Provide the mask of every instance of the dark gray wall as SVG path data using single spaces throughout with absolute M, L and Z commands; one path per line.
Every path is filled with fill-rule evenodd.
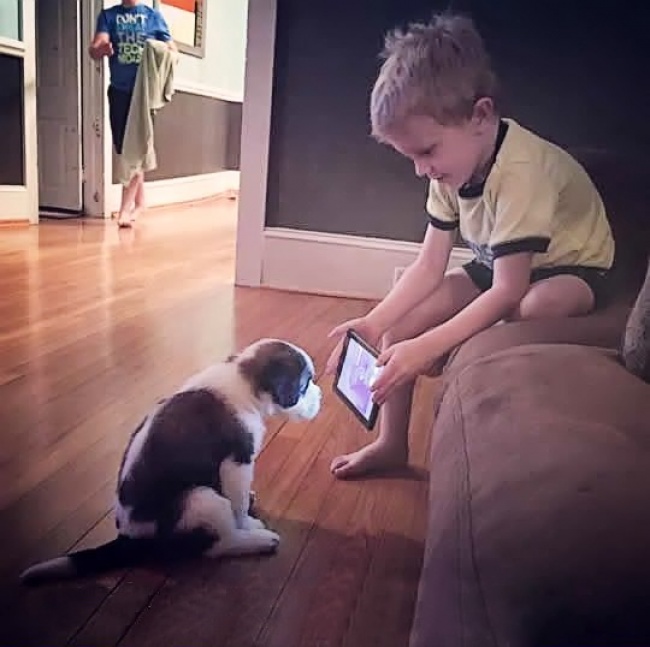
M 2 146 L 0 154 L 0 185 L 24 185 L 23 120 L 23 105 L 22 98 L 23 76 L 23 62 L 21 58 L 0 54 L 0 130 L 2 141 Z
M 433 10 L 448 5 L 425 0 L 310 0 L 279 0 L 267 213 L 267 225 L 420 241 L 424 228 L 425 181 L 416 178 L 409 161 L 370 139 L 367 114 L 369 94 L 379 65 L 378 56 L 386 29 L 416 19 L 427 19 Z M 644 43 L 650 19 L 650 4 L 636 0 L 615 4 L 570 0 L 468 0 L 454 5 L 472 15 L 487 42 L 504 87 L 503 105 L 507 114 L 584 158 L 603 153 L 616 155 L 632 167 L 638 162 L 648 170 L 650 86 L 646 79 L 650 65 L 650 49 Z
M 174 95 L 172 101 L 157 113 L 155 121 L 155 145 L 158 163 L 158 168 L 146 174 L 146 180 L 157 180 L 229 170 L 239 169 L 239 151 L 241 124 L 241 104 L 226 101 L 214 98 L 178 91 Z M 114 174 L 116 166 L 115 154 L 113 160 Z

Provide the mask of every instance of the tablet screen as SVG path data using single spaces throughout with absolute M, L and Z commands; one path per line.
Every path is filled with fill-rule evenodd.
M 343 350 L 335 383 L 335 389 L 364 423 L 367 427 L 372 428 L 379 408 L 373 401 L 370 387 L 382 369 L 376 366 L 377 354 L 362 340 L 354 332 L 349 331 Z

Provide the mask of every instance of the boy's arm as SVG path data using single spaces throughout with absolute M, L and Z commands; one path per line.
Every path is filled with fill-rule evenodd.
M 108 32 L 99 32 L 95 35 L 94 39 L 89 47 L 89 55 L 96 60 L 100 59 L 104 56 L 112 56 L 113 50 Z
M 494 259 L 494 285 L 448 321 L 425 333 L 421 337 L 424 347 L 435 356 L 443 355 L 479 332 L 491 326 L 514 310 L 529 289 L 532 252 L 521 252 Z
M 529 276 L 532 256 L 531 252 L 521 252 L 505 256 L 495 259 L 493 286 L 478 297 L 451 319 L 414 339 L 400 342 L 382 352 L 377 363 L 386 368 L 372 386 L 375 401 L 381 404 L 388 398 L 393 389 L 426 370 L 434 360 L 444 355 L 455 347 L 479 332 L 494 324 L 514 309 L 525 294 L 529 285 Z
M 90 57 L 96 60 L 101 59 L 104 55 L 108 56 L 112 55 L 113 51 L 112 45 L 110 41 L 109 28 L 105 13 L 102 9 L 99 15 L 97 21 L 95 36 L 88 50 Z
M 454 240 L 454 231 L 442 229 L 429 225 L 421 248 L 417 258 L 405 271 L 399 280 L 387 295 L 366 317 L 374 331 L 380 336 L 402 317 L 438 288 L 446 270 Z

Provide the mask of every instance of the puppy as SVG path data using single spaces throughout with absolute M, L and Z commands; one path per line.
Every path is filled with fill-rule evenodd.
M 132 434 L 119 468 L 115 508 L 117 537 L 108 543 L 34 565 L 22 573 L 21 581 L 31 584 L 57 579 L 91 575 L 118 568 L 131 567 L 153 561 L 168 561 L 198 555 L 213 557 L 268 553 L 275 550 L 281 538 L 250 513 L 254 461 L 262 444 L 266 419 L 276 414 L 284 414 L 293 419 L 311 420 L 320 412 L 322 391 L 314 382 L 314 363 L 303 349 L 282 340 L 263 339 L 224 361 L 211 366 L 190 378 L 177 392 L 154 407 Z

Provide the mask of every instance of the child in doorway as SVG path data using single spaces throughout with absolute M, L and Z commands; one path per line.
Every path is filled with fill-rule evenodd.
M 146 40 L 151 38 L 165 42 L 176 50 L 167 23 L 159 11 L 143 4 L 138 0 L 123 0 L 120 4 L 101 11 L 98 17 L 95 36 L 88 52 L 93 59 L 98 60 L 105 56 L 109 57 L 110 82 L 108 90 L 109 111 L 112 137 L 116 153 L 121 154 L 124 135 L 138 68 Z M 119 227 L 130 227 L 144 207 L 144 173 L 138 172 L 127 186 L 123 186 L 121 204 L 117 222 Z
M 428 226 L 418 257 L 384 299 L 365 316 L 338 325 L 329 335 L 340 339 L 349 327 L 383 350 L 377 363 L 385 368 L 373 386 L 375 401 L 383 403 L 377 440 L 351 454 L 334 458 L 330 468 L 337 477 L 344 478 L 407 464 L 408 456 L 407 436 L 414 384 L 418 375 L 429 373 L 440 358 L 461 343 L 499 321 L 585 315 L 598 306 L 614 255 L 614 242 L 601 197 L 583 168 L 567 153 L 511 119 L 501 116 L 497 99 L 497 82 L 482 40 L 469 17 L 447 14 L 437 16 L 428 24 L 413 24 L 406 32 L 396 31 L 386 38 L 383 64 L 371 94 L 370 116 L 373 136 L 413 161 L 416 175 L 428 177 Z M 446 271 L 457 229 L 476 257 L 463 267 Z M 326 372 L 333 373 L 341 347 L 341 339 L 328 360 Z

